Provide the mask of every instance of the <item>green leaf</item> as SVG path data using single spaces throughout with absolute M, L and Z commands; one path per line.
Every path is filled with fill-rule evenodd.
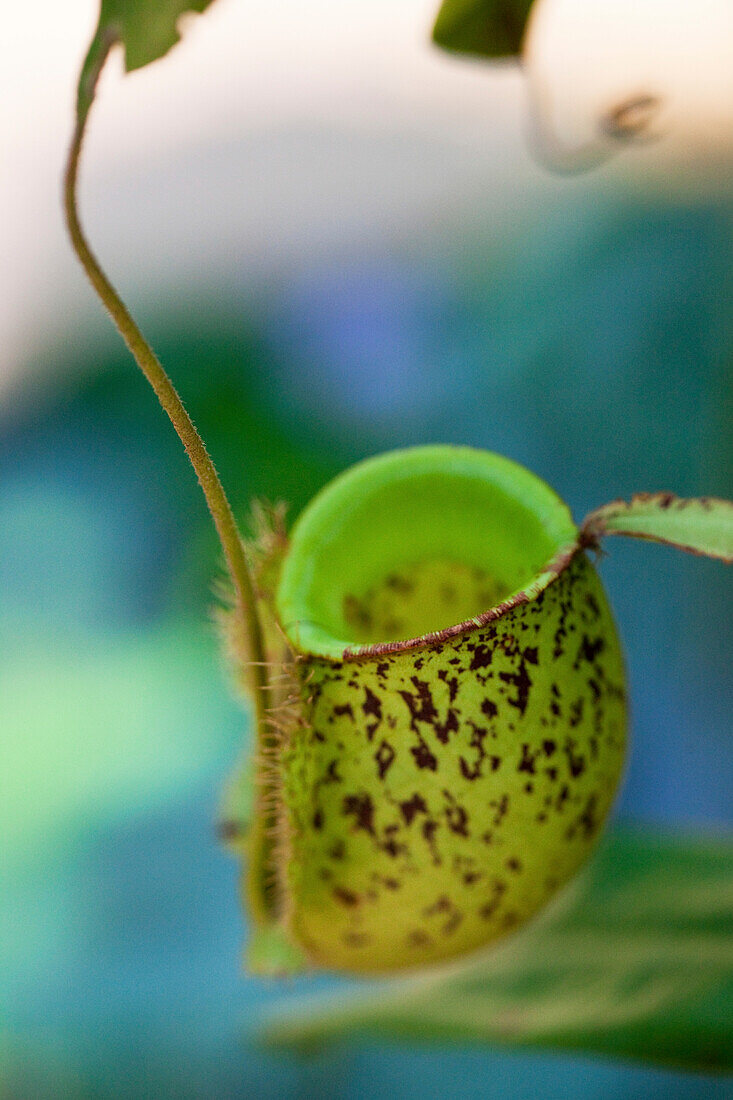
M 589 515 L 582 525 L 581 534 L 586 541 L 592 543 L 607 535 L 618 534 L 668 544 L 691 553 L 717 558 L 729 563 L 733 562 L 733 502 L 708 497 L 683 499 L 670 493 L 636 494 L 629 503 L 620 500 L 609 503 Z
M 78 90 L 77 111 L 79 119 L 83 120 L 93 101 L 96 82 L 110 47 L 117 43 L 123 44 L 125 53 L 125 66 L 127 73 L 145 66 L 164 56 L 180 39 L 179 19 L 186 13 L 202 13 L 213 0 L 102 0 L 99 21 L 81 72 Z
M 497 948 L 458 966 L 372 987 L 365 993 L 300 1003 L 266 1022 L 263 1038 L 272 1047 L 306 1049 L 334 1040 L 376 1034 L 396 1039 L 467 1042 L 519 1048 L 532 1047 L 570 1050 L 715 1070 L 733 1066 L 733 948 L 730 913 L 733 900 L 733 845 L 727 841 L 623 831 L 606 840 L 587 873 L 541 918 Z
M 444 0 L 433 29 L 433 41 L 447 50 L 492 58 L 511 56 L 519 53 L 532 0 Z
M 210 777 L 212 788 L 241 728 L 241 712 L 223 689 L 217 647 L 200 626 L 170 623 L 148 633 L 73 637 L 65 647 L 53 636 L 34 641 L 18 632 L 13 647 L 8 646 L 0 666 L 0 729 L 2 733 L 2 792 L 0 822 L 4 873 L 15 874 L 58 858 L 68 840 L 102 821 L 116 820 L 166 803 Z M 0 943 L 5 944 L 5 912 L 0 910 Z

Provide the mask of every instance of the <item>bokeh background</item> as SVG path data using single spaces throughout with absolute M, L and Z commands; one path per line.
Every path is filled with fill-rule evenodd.
M 702 106 L 693 130 L 669 111 L 660 138 L 582 175 L 553 176 L 533 156 L 526 80 L 516 65 L 485 66 L 438 55 L 426 44 L 434 6 L 424 0 L 219 1 L 166 61 L 122 81 L 118 60 L 105 75 L 88 145 L 81 197 L 91 237 L 177 384 L 242 517 L 252 496 L 289 500 L 293 516 L 337 470 L 381 449 L 429 441 L 465 443 L 504 452 L 548 479 L 578 517 L 607 500 L 643 489 L 730 495 L 733 490 L 733 200 L 730 152 Z M 732 1094 L 725 1081 L 589 1059 L 372 1043 L 301 1059 L 264 1053 L 250 1038 L 267 1006 L 342 983 L 322 976 L 281 984 L 248 977 L 239 964 L 246 930 L 237 899 L 237 867 L 216 842 L 213 825 L 222 784 L 247 742 L 247 717 L 231 695 L 208 614 L 220 561 L 199 490 L 176 438 L 85 284 L 63 237 L 58 190 L 77 68 L 97 14 L 93 0 L 13 11 L 0 48 L 2 100 L 0 359 L 0 1060 L 7 1096 L 337 1097 L 722 1097 Z M 634 739 L 618 819 L 720 832 L 731 827 L 731 585 L 722 565 L 619 539 L 600 565 L 627 649 Z M 582 151 L 598 100 L 589 68 L 561 136 Z M 612 50 L 596 68 L 637 93 L 638 78 Z M 659 67 L 651 15 L 644 32 L 674 106 L 674 66 Z M 678 2 L 680 37 L 692 6 Z

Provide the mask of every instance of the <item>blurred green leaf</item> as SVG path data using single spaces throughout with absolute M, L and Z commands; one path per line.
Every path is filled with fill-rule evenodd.
M 4 870 L 19 869 L 58 853 L 71 835 L 83 833 L 96 823 L 127 816 L 165 802 L 209 776 L 214 787 L 223 761 L 239 740 L 247 720 L 227 693 L 212 632 L 197 623 L 187 626 L 168 625 L 147 634 L 42 640 L 16 639 L 16 652 L 6 652 L 0 670 L 0 720 L 3 772 L 0 812 Z
M 361 994 L 301 1003 L 269 1020 L 263 1035 L 269 1046 L 308 1049 L 328 1041 L 368 1034 L 425 1041 L 490 1043 L 501 1046 L 555 1048 L 717 1070 L 733 1065 L 733 945 L 731 938 L 733 891 L 733 845 L 728 842 L 621 832 L 606 841 L 586 874 L 541 918 L 491 952 L 450 968 L 379 986 Z
M 53 1044 L 46 1037 L 29 1039 L 4 1028 L 0 1019 L 0 1096 L 5 1100 L 24 1097 L 89 1097 L 91 1093 L 88 1083 L 83 1081 L 73 1067 L 73 1052 Z
M 494 59 L 519 54 L 532 0 L 444 0 L 437 17 L 433 30 L 433 40 L 437 45 L 450 51 L 473 54 Z
M 733 502 L 708 497 L 683 499 L 668 493 L 636 494 L 629 504 L 621 500 L 611 502 L 590 514 L 583 523 L 583 534 L 593 540 L 612 534 L 624 535 L 667 544 L 689 552 L 721 559 L 728 563 L 733 562 Z
M 80 120 L 84 117 L 91 106 L 97 77 L 110 45 L 120 42 L 125 52 L 125 68 L 129 72 L 147 65 L 164 56 L 180 39 L 180 18 L 185 14 L 203 12 L 213 0 L 102 0 L 99 20 L 80 74 L 77 109 Z

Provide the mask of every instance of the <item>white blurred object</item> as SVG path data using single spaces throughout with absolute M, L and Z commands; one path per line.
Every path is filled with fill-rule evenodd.
M 568 183 L 543 172 L 529 154 L 521 129 L 524 83 L 517 65 L 466 61 L 429 46 L 429 33 L 439 0 L 217 0 L 166 59 L 123 79 L 119 50 L 110 61 L 91 120 L 80 183 L 82 216 L 95 249 L 134 311 L 182 288 L 278 282 L 319 255 L 381 247 L 429 250 L 438 239 L 457 239 L 474 216 L 491 228 L 493 245 L 542 221 L 551 204 L 579 206 L 608 184 L 596 174 Z M 648 111 L 648 133 L 679 131 L 678 162 L 697 164 L 695 149 L 733 152 L 733 0 L 537 0 L 528 36 L 528 73 L 545 147 L 574 165 L 618 143 L 598 129 L 605 118 L 628 130 Z M 0 408 L 14 400 L 10 389 L 36 359 L 39 369 L 55 369 L 48 343 L 55 338 L 62 345 L 94 326 L 107 332 L 109 323 L 87 287 L 62 225 L 60 188 L 79 65 L 95 24 L 100 0 L 37 0 L 8 6 L 0 39 L 0 208 Z M 635 183 L 651 178 L 658 150 L 669 146 L 665 138 L 637 159 Z M 655 177 L 664 189 L 687 187 L 682 171 Z
M 424 236 L 424 227 L 473 204 L 488 191 L 519 220 L 522 203 L 543 181 L 521 138 L 522 82 L 517 68 L 463 65 L 429 45 L 429 35 L 438 0 L 218 0 L 204 16 L 191 18 L 184 40 L 162 61 L 123 78 L 121 51 L 116 49 L 105 71 L 90 122 L 80 180 L 81 215 L 95 250 L 133 309 L 184 284 L 269 279 L 329 248 L 347 249 L 394 236 L 410 241 Z M 32 4 L 7 6 L 0 43 L 0 209 L 0 406 L 13 399 L 9 388 L 36 356 L 49 370 L 48 340 L 109 325 L 87 286 L 65 235 L 61 213 L 61 176 L 69 138 L 78 70 L 98 16 L 100 0 L 37 0 Z
M 525 38 L 524 57 L 531 101 L 533 134 L 541 157 L 559 169 L 581 168 L 598 161 L 627 144 L 660 140 L 659 157 L 681 163 L 725 161 L 733 156 L 733 0 L 535 0 Z

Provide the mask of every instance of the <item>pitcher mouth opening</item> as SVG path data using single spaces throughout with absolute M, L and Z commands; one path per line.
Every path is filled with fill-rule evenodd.
M 568 565 L 579 548 L 578 532 L 566 505 L 547 484 L 520 465 L 493 453 L 462 447 L 438 445 L 391 452 L 362 462 L 333 481 L 310 503 L 295 525 L 277 596 L 277 616 L 294 651 L 334 661 L 371 657 L 434 644 L 500 617 L 513 606 L 533 600 Z
M 513 592 L 484 611 L 440 629 L 427 631 L 404 639 L 345 647 L 341 655 L 343 660 L 374 657 L 422 647 L 438 645 L 451 638 L 499 619 L 514 607 L 534 600 L 571 562 L 580 548 L 577 541 L 566 546 L 523 588 Z

